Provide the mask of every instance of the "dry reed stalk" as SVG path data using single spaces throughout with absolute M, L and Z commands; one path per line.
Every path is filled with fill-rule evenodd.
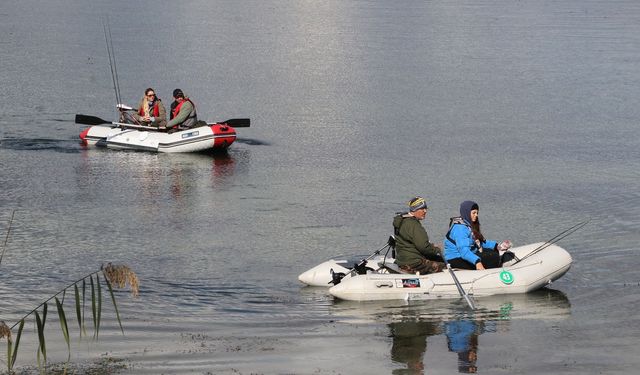
M 138 296 L 139 290 L 139 281 L 137 276 L 128 266 L 124 265 L 114 265 L 110 263 L 105 266 L 103 266 L 102 270 L 104 274 L 111 284 L 120 288 L 124 288 L 127 284 L 130 286 L 133 297 Z
M 11 337 L 11 331 L 4 321 L 0 321 L 0 339 L 7 337 L 10 341 Z

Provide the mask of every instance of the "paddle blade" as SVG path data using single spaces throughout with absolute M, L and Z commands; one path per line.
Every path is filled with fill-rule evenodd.
M 111 122 L 107 121 L 104 120 L 98 117 L 79 114 L 76 114 L 75 121 L 75 123 L 82 124 L 90 125 L 111 124 Z
M 220 123 L 226 124 L 232 127 L 238 128 L 239 127 L 250 127 L 250 119 L 248 118 L 240 118 L 236 119 L 229 119 L 225 121 L 224 121 Z

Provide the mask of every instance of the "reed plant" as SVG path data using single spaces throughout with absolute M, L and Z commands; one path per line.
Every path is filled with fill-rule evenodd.
M 71 355 L 70 336 L 70 331 L 64 303 L 68 291 L 73 290 L 75 315 L 77 321 L 80 337 L 87 336 L 87 328 L 85 322 L 85 309 L 86 303 L 90 297 L 91 309 L 91 320 L 93 327 L 93 338 L 97 339 L 99 334 L 103 302 L 103 285 L 105 285 L 113 305 L 117 320 L 122 334 L 124 332 L 114 293 L 114 288 L 123 288 L 128 285 L 134 298 L 139 292 L 139 280 L 135 273 L 126 265 L 114 265 L 110 263 L 84 276 L 64 287 L 21 318 L 10 327 L 4 321 L 0 321 L 0 340 L 6 338 L 7 342 L 6 361 L 8 373 L 12 373 L 17 357 L 20 341 L 25 323 L 29 318 L 33 318 L 36 324 L 38 339 L 37 362 L 41 372 L 45 372 L 47 360 L 47 350 L 45 338 L 45 326 L 47 319 L 49 304 L 54 301 L 62 334 L 66 343 L 68 353 L 67 364 Z M 15 328 L 17 332 L 13 335 Z
M 42 373 L 46 370 L 47 356 L 45 336 L 45 327 L 49 305 L 53 299 L 57 311 L 60 328 L 67 346 L 67 364 L 70 360 L 71 350 L 68 320 L 64 305 L 67 292 L 73 288 L 75 313 L 80 337 L 87 336 L 85 320 L 85 303 L 89 293 L 91 305 L 91 314 L 93 325 L 93 338 L 98 339 L 102 311 L 103 293 L 102 284 L 106 285 L 122 335 L 124 332 L 114 293 L 113 288 L 124 288 L 128 285 L 133 296 L 137 298 L 139 291 L 139 280 L 135 273 L 127 265 L 115 265 L 108 263 L 99 269 L 84 276 L 64 287 L 26 314 L 10 327 L 4 321 L 0 320 L 0 340 L 7 338 L 7 358 L 6 363 L 8 373 L 12 374 L 16 360 L 25 322 L 31 317 L 35 320 L 38 337 L 37 364 Z M 5 254 L 7 247 L 7 243 L 15 214 L 13 209 L 0 256 L 0 265 Z M 17 332 L 14 337 L 12 333 L 17 326 Z M 104 281 L 100 282 L 100 275 Z

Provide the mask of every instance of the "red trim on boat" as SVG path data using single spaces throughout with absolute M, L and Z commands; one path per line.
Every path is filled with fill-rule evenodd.
M 87 142 L 86 138 L 88 133 L 91 128 L 92 127 L 88 127 L 80 133 L 79 137 L 82 141 L 82 142 L 86 144 Z
M 210 126 L 210 127 L 215 137 L 213 147 L 216 148 L 226 148 L 230 146 L 236 139 L 236 133 L 234 128 L 225 124 L 214 124 Z

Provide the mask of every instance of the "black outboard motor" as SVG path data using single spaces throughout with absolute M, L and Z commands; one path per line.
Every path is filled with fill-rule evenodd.
M 368 260 L 364 259 L 359 262 L 355 264 L 351 272 L 351 274 L 355 273 L 361 275 L 368 273 L 366 272 L 373 269 L 367 267 L 367 261 Z M 328 283 L 335 285 L 339 284 L 346 275 L 345 273 L 339 272 L 337 273 L 330 269 L 332 280 Z
M 385 246 L 375 252 L 367 258 L 362 260 L 354 265 L 350 273 L 351 274 L 365 275 L 369 271 L 375 271 L 375 269 L 367 266 L 368 260 L 379 254 L 384 248 L 388 248 L 387 253 L 391 250 L 393 259 L 396 255 L 395 251 L 396 241 L 394 237 L 390 236 Z M 331 269 L 330 271 L 332 279 L 328 284 L 336 285 L 340 283 L 342 279 L 347 275 L 341 272 L 337 273 Z M 385 258 L 386 260 L 386 253 Z
M 327 284 L 331 284 L 336 285 L 340 283 L 341 281 L 346 275 L 345 273 L 341 272 L 336 273 L 333 269 L 330 269 L 331 276 L 332 280 Z
M 355 265 L 353 269 L 356 273 L 361 275 L 366 274 L 368 269 L 371 269 L 365 266 L 367 265 L 367 259 L 363 259 L 363 260 Z

